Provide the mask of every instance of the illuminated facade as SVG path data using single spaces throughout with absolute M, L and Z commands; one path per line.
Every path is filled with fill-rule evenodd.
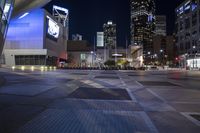
M 116 48 L 116 42 L 117 44 L 116 39 L 116 24 L 115 24 L 111 21 L 107 21 L 109 22 L 103 25 L 104 35 L 104 41 L 105 47 L 109 49 L 113 49 Z
M 179 66 L 184 67 L 189 66 L 187 67 L 194 68 L 200 68 L 200 38 L 200 4 L 199 0 L 185 0 L 181 5 L 177 7 L 175 11 L 176 15 L 175 27 L 176 39 L 176 45 L 178 49 L 179 58 L 178 59 L 180 64 L 179 65 Z
M 49 65 L 53 66 L 58 65 L 58 62 L 62 60 L 62 61 L 66 60 L 67 56 L 66 55 L 66 38 L 65 38 L 63 30 L 64 26 L 56 20 L 53 16 L 43 9 L 36 9 L 29 12 L 20 15 L 16 17 L 11 20 L 5 44 L 4 55 L 5 59 L 5 63 L 7 66 L 24 65 Z
M 0 3 L 0 19 L 1 17 L 0 22 L 0 55 L 1 55 L 4 45 L 5 38 L 6 36 L 7 30 L 11 15 L 13 8 L 14 0 L 1 0 Z
M 155 25 L 155 4 L 154 0 L 131 0 L 131 43 L 132 45 L 141 46 L 143 47 L 143 51 L 144 57 L 148 55 L 149 56 L 153 54 L 153 44 L 152 46 L 153 33 Z

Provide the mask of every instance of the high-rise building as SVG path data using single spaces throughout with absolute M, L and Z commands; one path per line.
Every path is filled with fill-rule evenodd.
M 176 45 L 178 49 L 179 58 L 178 59 L 180 63 L 179 66 L 185 67 L 187 66 L 191 68 L 200 68 L 200 54 L 199 56 L 200 50 L 200 25 L 200 4 L 199 0 L 186 0 L 175 9 L 176 18 L 175 23 L 176 43 Z
M 97 37 L 96 42 L 97 40 L 96 45 L 97 43 L 97 48 L 103 48 L 104 46 L 104 32 L 97 32 Z
M 131 44 L 133 45 L 140 46 L 144 49 L 143 50 L 144 57 L 151 56 L 153 53 L 153 46 L 152 42 L 153 38 L 153 33 L 155 25 L 155 4 L 154 0 L 131 0 Z
M 105 47 L 109 49 L 113 49 L 116 48 L 116 42 L 117 44 L 116 39 L 116 23 L 115 25 L 112 21 L 108 21 L 107 23 L 103 25 L 104 35 L 104 41 Z
M 1 17 L 0 22 L 0 55 L 1 55 L 4 45 L 6 34 L 9 22 L 13 8 L 14 0 L 1 0 L 0 3 L 0 19 Z
M 155 22 L 155 34 L 157 35 L 166 36 L 167 32 L 166 34 L 166 25 L 167 27 L 166 20 L 166 16 L 164 15 L 156 15 Z

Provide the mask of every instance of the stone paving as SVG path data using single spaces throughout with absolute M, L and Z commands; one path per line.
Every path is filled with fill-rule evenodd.
M 6 81 L 0 88 L 0 133 L 199 133 L 200 129 L 200 123 L 199 119 L 200 113 L 200 90 L 198 81 L 193 79 L 182 74 L 182 72 L 152 71 L 148 72 L 138 71 L 94 71 L 86 70 L 82 71 L 78 70 L 62 70 L 42 72 L 18 71 L 0 70 L 0 76 L 4 77 Z M 187 80 L 177 80 L 177 78 L 187 78 Z

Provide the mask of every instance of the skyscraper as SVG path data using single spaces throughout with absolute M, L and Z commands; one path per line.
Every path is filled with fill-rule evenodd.
M 144 49 L 143 50 L 144 57 L 151 56 L 153 53 L 153 45 L 152 43 L 153 33 L 155 25 L 155 4 L 154 0 L 131 0 L 131 44 L 133 45 L 140 46 Z
M 166 36 L 167 35 L 166 32 L 166 25 L 167 27 L 166 20 L 166 16 L 164 15 L 156 15 L 155 24 L 155 34 L 157 35 Z
M 103 25 L 104 35 L 104 39 L 105 47 L 109 49 L 114 49 L 116 46 L 116 23 L 115 25 L 112 21 L 108 21 L 107 23 Z

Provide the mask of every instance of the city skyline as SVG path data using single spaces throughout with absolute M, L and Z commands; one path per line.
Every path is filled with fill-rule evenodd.
M 126 41 L 126 38 L 130 39 L 130 0 L 123 0 L 116 1 L 112 0 L 108 1 L 96 0 L 89 0 L 82 2 L 84 1 L 76 0 L 67 0 L 64 2 L 60 1 L 62 0 L 56 0 L 58 1 L 53 1 L 51 2 L 46 6 L 45 7 L 48 11 L 52 12 L 52 7 L 54 4 L 57 5 L 62 6 L 69 9 L 70 17 L 70 40 L 72 34 L 76 34 L 77 33 L 83 35 L 83 39 L 90 41 L 92 44 L 94 39 L 93 39 L 96 34 L 97 31 L 103 31 L 102 24 L 103 24 L 110 20 L 117 24 L 117 42 L 119 46 L 124 46 Z M 172 34 L 174 29 L 174 22 L 175 8 L 184 0 L 169 0 L 167 1 L 155 0 L 156 4 L 156 14 L 159 15 L 166 15 L 167 17 L 167 32 L 168 34 Z

